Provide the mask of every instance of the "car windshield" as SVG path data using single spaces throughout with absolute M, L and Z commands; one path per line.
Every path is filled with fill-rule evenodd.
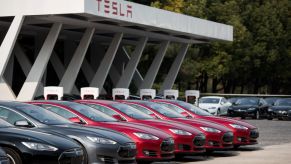
M 143 104 L 150 108 L 151 108 L 157 112 L 167 117 L 174 118 L 183 118 L 186 117 L 177 112 L 163 105 L 155 103 L 149 102 L 143 102 Z
M 259 99 L 257 98 L 241 98 L 243 99 L 238 99 L 235 103 L 235 105 L 258 105 Z
M 199 100 L 199 103 L 205 103 L 214 104 L 218 104 L 220 100 L 219 98 L 204 98 L 206 97 L 202 98 Z
M 205 116 L 211 116 L 211 114 L 196 106 L 192 105 L 192 104 L 181 101 L 175 101 L 176 103 L 184 108 L 187 108 L 185 109 L 189 110 L 194 113 L 198 115 Z
M 12 127 L 14 126 L 9 123 L 5 121 L 0 118 L 0 128 Z
M 89 106 L 72 102 L 58 102 L 61 104 L 67 106 L 76 111 L 89 118 L 94 121 L 99 122 L 117 122 L 117 120 L 97 110 Z
M 277 98 L 265 98 L 265 102 L 266 101 L 268 105 L 274 105 L 274 103 L 279 99 Z
M 111 107 L 113 107 L 118 110 L 130 117 L 135 118 L 133 119 L 138 119 L 142 120 L 147 119 L 153 119 L 152 117 L 140 111 L 135 108 L 125 104 L 113 103 L 115 104 L 110 104 Z
M 13 108 L 18 110 L 28 115 L 34 119 L 44 124 L 49 125 L 56 125 L 71 124 L 71 122 L 60 116 L 41 107 L 33 105 L 27 104 L 20 104 L 22 105 L 16 104 L 18 105 L 13 105 Z
M 289 99 L 280 99 L 276 101 L 274 105 L 275 106 L 291 106 L 291 100 Z

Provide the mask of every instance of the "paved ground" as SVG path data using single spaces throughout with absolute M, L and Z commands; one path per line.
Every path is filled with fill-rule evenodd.
M 196 163 L 209 164 L 291 164 L 291 121 L 281 121 L 275 120 L 271 121 L 267 120 L 245 120 L 248 122 L 258 127 L 260 132 L 259 144 L 258 145 L 242 147 L 237 151 L 226 151 L 216 152 L 209 156 L 197 156 L 187 157 L 182 160 L 176 161 L 166 162 L 152 163 L 155 164 L 163 164 L 167 163 L 174 164 L 179 164 L 183 163 L 192 164 Z

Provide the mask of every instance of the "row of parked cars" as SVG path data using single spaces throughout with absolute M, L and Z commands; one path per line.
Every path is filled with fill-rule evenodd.
M 4 164 L 8 163 L 13 164 L 51 164 L 55 163 L 66 164 L 128 163 L 134 163 L 142 161 L 156 161 L 182 157 L 186 155 L 195 155 L 207 152 L 208 153 L 218 150 L 227 150 L 246 145 L 258 144 L 259 131 L 256 127 L 242 120 L 223 117 L 214 116 L 200 108 L 189 103 L 177 100 L 155 99 L 146 101 L 140 100 L 121 100 L 113 101 L 92 99 L 88 100 L 60 101 L 61 100 L 43 100 L 27 102 L 16 102 L 0 101 L 0 146 L 5 152 L 0 149 L 0 163 Z
M 213 96 L 201 97 L 199 101 L 199 106 L 210 113 L 216 115 L 226 115 L 232 117 L 239 117 L 243 118 L 250 117 L 254 119 L 258 119 L 265 118 L 271 120 L 276 118 L 280 120 L 291 120 L 291 98 L 284 98 L 270 97 L 266 98 L 252 97 L 238 97 L 227 99 L 223 97 Z

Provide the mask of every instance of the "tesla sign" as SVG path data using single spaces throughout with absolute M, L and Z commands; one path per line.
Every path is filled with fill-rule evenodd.
M 131 5 L 127 3 L 122 1 L 108 0 L 96 0 L 97 2 L 98 7 L 97 8 L 98 12 L 104 12 L 106 14 L 114 15 L 123 17 L 132 18 L 133 16 L 133 9 L 132 5 Z

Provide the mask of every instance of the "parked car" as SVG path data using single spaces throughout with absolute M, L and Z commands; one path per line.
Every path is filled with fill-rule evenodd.
M 267 103 L 269 106 L 273 106 L 278 99 L 281 99 L 278 97 L 266 97 L 268 98 L 264 98 L 264 99 Z
M 124 121 L 132 123 L 140 123 L 145 125 L 149 125 L 162 130 L 168 133 L 174 138 L 175 142 L 175 155 L 183 156 L 187 154 L 189 155 L 197 153 L 206 152 L 204 147 L 206 138 L 203 132 L 190 126 L 176 122 L 162 120 L 158 120 L 154 119 L 150 116 L 130 106 L 125 104 L 112 101 L 92 100 L 80 100 L 75 102 L 85 104 L 121 121 Z
M 265 117 L 267 118 L 268 116 L 268 110 L 269 106 L 265 100 L 261 98 L 253 97 L 249 97 L 245 98 L 241 98 L 236 101 L 228 110 L 228 116 L 233 117 L 240 117 L 244 119 L 246 117 L 251 117 L 254 119 L 259 119 Z
M 229 98 L 226 100 L 232 104 L 234 104 L 237 100 L 241 98 L 242 97 L 231 97 L 233 98 Z
M 33 129 L 37 129 L 40 131 L 56 135 L 62 134 L 67 136 L 78 142 L 82 146 L 84 153 L 84 164 L 115 163 L 120 162 L 131 163 L 135 163 L 136 147 L 135 143 L 130 139 L 126 136 L 118 132 L 109 129 L 103 128 L 91 128 L 71 123 L 71 122 L 52 112 L 46 110 L 40 107 L 29 104 L 22 103 L 16 102 L 6 102 L 0 101 L 0 117 L 4 119 L 8 122 L 18 127 Z
M 6 152 L 4 152 L 4 151 L 0 146 L 0 164 L 8 164 L 12 162 L 9 162 L 9 160 L 7 156 Z M 0 128 L 4 125 L 1 126 L 0 124 Z
M 68 164 L 66 163 L 75 164 L 83 164 L 84 160 L 84 154 L 82 148 L 78 143 L 67 137 L 62 135 L 51 134 L 42 132 L 35 129 L 25 129 L 15 128 L 10 124 L 4 120 L 0 119 L 0 145 L 5 151 L 8 157 L 10 164 L 34 164 L 38 163 L 47 164 Z M 6 156 L 3 160 L 7 160 Z M 0 152 L 3 156 L 3 152 Z M 7 164 L 9 163 L 6 161 Z
M 291 100 L 290 98 L 287 98 L 283 99 L 279 99 L 276 101 L 275 102 L 273 106 L 269 108 L 269 115 L 268 119 L 272 119 L 277 118 L 280 120 L 285 120 L 283 119 L 291 120 Z
M 258 128 L 244 121 L 239 120 L 235 119 L 231 119 L 226 117 L 222 117 L 214 116 L 206 112 L 202 109 L 198 107 L 188 103 L 181 101 L 175 100 L 177 101 L 171 100 L 152 100 L 156 102 L 164 105 L 170 109 L 174 110 L 186 116 L 190 117 L 194 119 L 202 119 L 208 121 L 209 121 L 220 124 L 227 127 L 227 128 L 231 129 L 234 135 L 234 140 L 233 144 L 236 149 L 242 145 L 253 145 L 258 143 L 257 140 L 259 136 L 259 133 Z
M 214 115 L 226 115 L 227 113 L 228 108 L 231 106 L 231 103 L 227 101 L 224 97 L 214 96 L 207 96 L 205 97 L 201 97 L 199 100 L 198 106 L 203 109 L 207 110 L 210 113 Z
M 159 129 L 153 127 L 140 124 L 136 124 L 121 122 L 97 110 L 86 105 L 80 104 L 74 102 L 60 101 L 38 101 L 36 102 L 30 102 L 33 104 L 38 105 L 63 117 L 71 121 L 76 123 L 80 123 L 88 126 L 103 127 L 115 130 L 127 135 L 129 137 L 136 143 L 137 147 L 137 153 L 136 160 L 161 160 L 170 159 L 174 158 L 174 139 L 168 134 Z
M 224 126 L 218 125 L 218 124 L 203 120 L 196 119 L 196 120 L 191 119 L 187 119 L 186 117 L 175 111 L 169 109 L 162 105 L 155 103 L 147 101 L 142 101 L 138 100 L 140 101 L 123 101 L 123 103 L 125 103 L 155 118 L 166 120 L 174 121 L 192 126 L 192 127 L 200 129 L 206 136 L 206 142 L 205 147 L 207 152 L 211 152 L 215 150 L 220 150 L 229 149 L 233 148 L 233 134 L 230 129 L 229 129 Z

